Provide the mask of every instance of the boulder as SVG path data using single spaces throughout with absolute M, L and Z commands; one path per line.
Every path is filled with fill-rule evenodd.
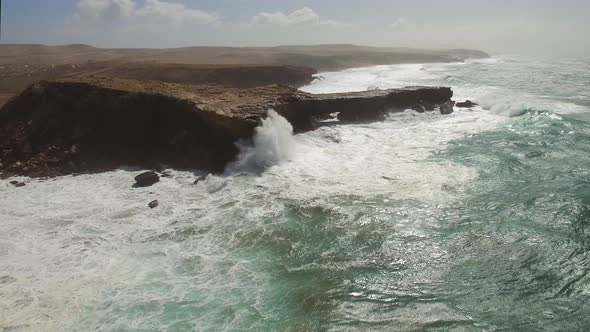
M 457 107 L 460 108 L 469 108 L 473 107 L 478 106 L 478 104 L 473 102 L 469 100 L 467 100 L 463 102 L 458 102 L 454 105 Z
M 10 185 L 11 184 L 16 187 L 24 187 L 26 184 L 24 182 L 16 181 L 10 181 Z
M 194 182 L 193 184 L 196 185 L 201 181 L 203 181 L 207 178 L 204 176 L 199 176 Z
M 136 184 L 133 186 L 138 187 L 146 187 L 151 186 L 156 183 L 160 180 L 159 176 L 154 172 L 152 171 L 148 171 L 150 172 L 145 172 L 135 177 Z
M 155 200 L 151 202 L 148 205 L 148 207 L 151 209 L 153 209 L 159 206 L 159 204 L 158 200 Z
M 449 101 L 448 102 L 440 104 L 439 107 L 439 109 L 441 114 L 446 115 L 450 114 L 454 112 L 454 107 L 453 109 L 454 103 L 455 102 Z

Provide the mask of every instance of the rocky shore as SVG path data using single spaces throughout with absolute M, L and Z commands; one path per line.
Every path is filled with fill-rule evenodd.
M 277 84 L 300 87 L 309 83 L 316 72 L 334 71 L 348 68 L 388 64 L 450 62 L 463 61 L 468 58 L 484 58 L 488 56 L 485 52 L 461 49 L 447 50 L 425 50 L 402 48 L 381 48 L 350 45 L 329 45 L 262 47 L 241 48 L 231 47 L 191 47 L 168 49 L 103 49 L 85 45 L 68 45 L 58 46 L 2 44 L 0 51 L 0 107 L 11 98 L 33 83 L 42 80 L 49 80 L 79 78 L 116 78 L 142 80 L 157 80 L 171 83 L 219 85 L 242 88 L 249 88 Z
M 15 98 L 11 99 L 0 111 L 0 170 L 3 177 L 18 175 L 42 177 L 105 171 L 124 166 L 136 166 L 155 169 L 162 165 L 179 169 L 202 169 L 220 173 L 236 157 L 238 150 L 235 144 L 238 140 L 249 141 L 256 127 L 269 109 L 273 109 L 290 121 L 296 132 L 312 130 L 323 124 L 322 119 L 333 116 L 342 122 L 374 121 L 383 118 L 385 113 L 412 109 L 420 111 L 439 111 L 445 114 L 453 112 L 452 89 L 443 87 L 411 87 L 402 89 L 319 95 L 304 93 L 292 87 L 277 85 L 246 89 L 216 86 L 167 83 L 156 81 L 141 81 L 121 79 L 74 79 L 70 80 L 42 81 L 32 85 Z

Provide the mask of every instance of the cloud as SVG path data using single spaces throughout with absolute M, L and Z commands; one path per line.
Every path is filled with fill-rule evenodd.
M 263 25 L 295 26 L 298 25 L 335 25 L 340 24 L 333 20 L 322 20 L 318 14 L 315 11 L 308 7 L 304 7 L 286 14 L 280 11 L 271 13 L 267 12 L 262 12 L 253 17 L 252 21 L 256 24 Z
M 182 22 L 189 22 L 203 24 L 219 23 L 221 19 L 217 14 L 195 9 L 186 8 L 183 4 L 172 3 L 158 0 L 145 0 L 145 5 L 137 10 L 136 14 L 138 17 L 165 22 L 170 21 L 179 23 Z
M 183 4 L 168 2 L 160 0 L 141 0 L 139 3 L 135 0 L 80 0 L 77 4 L 78 12 L 74 17 L 82 19 L 103 20 L 135 20 L 144 23 L 182 23 L 205 24 L 217 24 L 221 22 L 221 17 L 217 14 L 196 9 L 188 8 Z
M 135 9 L 135 3 L 131 0 L 82 0 L 77 3 L 78 11 L 77 16 L 86 19 L 119 19 L 131 16 Z
M 404 28 L 413 23 L 413 22 L 406 18 L 400 17 L 402 18 L 399 18 L 389 25 L 391 29 L 392 28 L 395 29 Z

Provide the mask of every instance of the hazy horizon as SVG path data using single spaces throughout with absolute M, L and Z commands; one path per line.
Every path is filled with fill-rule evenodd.
M 549 0 L 483 1 L 452 0 L 443 2 L 431 0 L 401 1 L 369 0 L 362 4 L 352 1 L 289 0 L 280 2 L 264 0 L 57 0 L 50 3 L 38 0 L 5 1 L 2 10 L 2 43 L 44 44 L 49 45 L 84 44 L 106 48 L 162 48 L 196 46 L 264 47 L 286 45 L 351 44 L 367 46 L 422 48 L 432 49 L 465 48 L 482 50 L 491 53 L 549 54 L 568 55 L 590 55 L 590 43 L 584 35 L 590 28 L 590 23 L 586 18 L 590 4 L 580 0 L 563 1 L 558 4 Z

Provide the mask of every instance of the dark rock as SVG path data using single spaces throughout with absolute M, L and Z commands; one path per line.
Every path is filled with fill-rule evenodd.
M 135 177 L 136 184 L 133 186 L 138 187 L 146 187 L 151 186 L 156 183 L 160 180 L 159 176 L 154 172 L 152 171 L 148 171 L 150 172 L 145 172 Z
M 452 89 L 445 87 L 409 87 L 399 89 L 377 90 L 347 93 L 340 93 L 313 95 L 300 93 L 294 98 L 289 99 L 288 102 L 273 107 L 292 124 L 296 133 L 315 129 L 314 122 L 309 120 L 311 116 L 315 117 L 338 112 L 338 120 L 345 122 L 362 122 L 383 120 L 388 112 L 402 112 L 416 105 L 421 105 L 427 111 L 432 111 L 439 105 L 449 101 L 453 94 Z
M 457 107 L 460 108 L 469 108 L 473 107 L 478 106 L 478 104 L 473 102 L 469 100 L 467 100 L 463 102 L 458 102 L 454 105 Z
M 9 183 L 16 187 L 23 187 L 27 185 L 23 182 L 16 181 L 12 181 Z
M 203 181 L 207 178 L 204 176 L 200 176 L 194 181 L 194 185 L 196 185 L 201 181 Z
M 440 112 L 441 114 L 446 115 L 450 114 L 454 112 L 454 102 L 450 101 L 446 102 L 439 105 Z
M 409 109 L 416 111 L 420 113 L 422 113 L 426 112 L 426 108 L 422 105 L 420 104 L 414 104 L 416 105 L 412 105 Z
M 151 202 L 148 204 L 148 207 L 151 209 L 155 208 L 159 206 L 159 204 L 158 200 L 155 200 Z
M 235 159 L 239 152 L 235 142 L 241 140 L 250 140 L 262 118 L 266 116 L 268 109 L 274 109 L 291 123 L 296 133 L 308 131 L 327 124 L 317 120 L 338 112 L 338 119 L 344 122 L 375 121 L 383 119 L 387 113 L 403 111 L 415 105 L 420 105 L 419 111 L 432 111 L 438 107 L 446 114 L 451 110 L 446 105 L 454 93 L 448 87 L 411 87 L 398 89 L 317 95 L 302 92 L 292 87 L 276 85 L 249 89 L 237 89 L 219 86 L 191 85 L 117 79 L 72 79 L 38 83 L 9 101 L 0 111 L 0 177 L 23 175 L 37 177 L 102 172 L 125 166 L 135 166 L 158 170 L 161 163 L 175 169 L 201 169 L 216 173 L 223 172 L 226 166 Z

